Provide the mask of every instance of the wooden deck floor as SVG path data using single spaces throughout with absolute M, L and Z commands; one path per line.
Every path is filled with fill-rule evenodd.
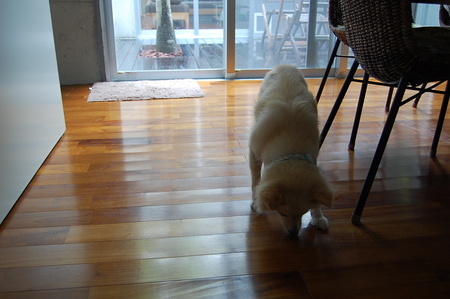
M 91 298 L 357 298 L 450 298 L 450 121 L 447 117 L 436 159 L 429 159 L 428 154 L 441 97 L 424 95 L 417 110 L 408 105 L 402 107 L 359 227 L 350 223 L 350 217 L 371 160 L 376 142 L 385 119 L 384 104 L 387 91 L 384 87 L 370 86 L 355 151 L 348 151 L 347 147 L 359 86 L 354 83 L 321 150 L 319 164 L 337 191 L 332 208 L 323 211 L 330 221 L 330 230 L 324 233 L 309 225 L 307 216 L 298 238 L 285 235 L 276 214 L 256 215 L 250 211 L 251 192 L 247 156 L 247 137 L 253 121 L 253 106 L 261 81 L 200 81 L 206 98 L 117 102 L 87 103 L 88 86 L 63 86 L 62 91 L 67 130 L 0 228 L 0 298 Z M 319 116 L 324 120 L 343 80 L 330 79 L 319 105 Z M 319 80 L 309 79 L 310 88 L 315 93 Z
M 153 46 L 157 42 L 153 39 L 124 39 L 116 41 L 117 63 L 119 71 L 135 71 L 158 70 L 171 68 L 182 69 L 224 69 L 223 52 L 223 39 L 215 38 L 178 38 L 177 41 L 188 58 L 175 58 L 171 59 L 179 62 L 168 67 L 159 65 L 156 58 L 138 58 L 139 54 L 142 49 L 147 46 Z M 262 69 L 271 68 L 276 64 L 273 58 L 267 53 L 267 49 L 262 47 L 260 39 L 251 42 L 246 38 L 236 38 L 236 65 L 238 69 Z M 301 60 L 297 61 L 292 50 L 283 51 L 278 58 L 280 63 L 294 64 L 301 68 L 306 68 L 306 40 L 305 45 L 299 48 Z M 328 57 L 328 42 L 321 42 L 318 52 L 318 58 L 319 64 L 317 67 L 325 68 Z M 180 64 L 179 60 L 183 60 Z

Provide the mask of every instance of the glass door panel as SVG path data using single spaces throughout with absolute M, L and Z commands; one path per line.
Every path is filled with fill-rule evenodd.
M 306 0 L 236 0 L 236 37 L 235 41 L 236 55 L 236 78 L 242 78 L 263 77 L 266 72 L 278 64 L 291 64 L 301 68 L 306 77 L 321 77 L 328 61 L 329 54 L 334 43 L 334 37 L 329 30 L 328 21 L 328 1 Z
M 278 0 L 236 0 L 236 69 L 264 69 L 271 68 L 277 64 L 293 64 L 303 69 L 312 68 L 324 68 L 328 60 L 330 34 L 327 15 L 328 1 Z
M 179 55 L 171 56 L 156 51 L 156 46 L 158 24 L 155 0 L 103 0 L 105 4 L 105 14 L 107 32 L 110 80 L 123 80 L 179 78 L 248 78 L 261 77 L 276 64 L 293 64 L 303 69 L 306 76 L 320 76 L 327 62 L 330 49 L 330 39 L 334 41 L 329 31 L 327 15 L 328 1 L 307 0 L 234 0 L 233 2 L 225 0 L 172 0 L 171 11 L 176 42 L 179 46 Z
M 438 4 L 431 4 L 415 3 L 417 4 L 413 4 L 413 14 L 415 15 L 414 19 L 415 23 L 414 25 L 417 26 L 440 26 L 439 19 L 439 9 L 440 5 Z
M 178 44 L 178 50 L 173 53 L 163 53 L 156 48 L 158 32 L 158 21 L 157 4 L 155 0 L 105 0 L 106 16 L 110 15 L 107 33 L 109 58 L 110 80 L 128 80 L 150 78 L 218 78 L 223 77 L 224 62 L 223 47 L 224 36 L 223 23 L 223 0 L 210 1 L 194 0 L 187 1 L 177 0 L 172 0 L 170 6 L 175 38 L 166 41 Z

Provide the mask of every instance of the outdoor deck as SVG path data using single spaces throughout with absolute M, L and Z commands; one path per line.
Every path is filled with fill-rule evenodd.
M 198 38 L 177 38 L 177 42 L 182 48 L 186 56 L 173 58 L 139 58 L 140 51 L 145 47 L 155 45 L 157 39 L 120 39 L 116 40 L 117 60 L 118 71 L 139 71 L 169 69 L 224 69 L 223 52 L 223 39 L 219 38 Z M 261 45 L 261 40 L 255 40 L 251 41 L 247 38 L 236 38 L 236 69 L 258 69 L 271 68 L 275 65 L 280 63 L 295 64 L 301 68 L 306 68 L 306 41 L 300 49 L 300 61 L 296 60 L 292 50 L 283 51 L 277 58 L 278 60 L 271 59 L 266 48 Z M 318 49 L 318 59 L 320 67 L 325 67 L 328 57 L 328 40 L 321 43 Z M 172 62 L 167 63 L 167 59 L 170 59 Z M 161 63 L 161 59 L 166 61 Z

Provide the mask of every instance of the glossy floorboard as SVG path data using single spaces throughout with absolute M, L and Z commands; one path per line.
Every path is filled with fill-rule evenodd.
M 428 152 L 441 100 L 440 96 L 425 95 L 416 109 L 407 104 L 401 110 L 360 224 L 350 224 L 350 217 L 366 174 L 385 118 L 384 105 L 387 90 L 381 87 L 370 86 L 355 151 L 347 151 L 347 145 L 360 85 L 354 83 L 321 150 L 319 164 L 337 192 L 332 209 L 323 209 L 331 224 L 329 231 L 323 232 L 309 225 L 309 216 L 305 215 L 299 236 L 295 238 L 285 235 L 276 214 L 256 215 L 250 211 L 250 181 L 247 158 L 248 146 L 247 138 L 253 121 L 253 108 L 261 81 L 199 81 L 206 98 L 96 103 L 86 103 L 90 86 L 62 86 L 67 130 L 0 228 L 0 298 L 306 298 L 313 297 L 348 298 L 450 298 L 450 119 L 445 122 L 437 159 L 428 158 Z M 327 115 L 343 80 L 330 79 L 319 105 L 320 126 Z M 315 93 L 320 80 L 309 78 L 310 89 Z

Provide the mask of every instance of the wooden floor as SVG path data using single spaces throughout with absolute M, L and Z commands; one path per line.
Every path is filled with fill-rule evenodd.
M 359 85 L 354 84 L 321 151 L 319 164 L 337 191 L 332 209 L 323 209 L 330 222 L 329 232 L 323 232 L 309 225 L 307 215 L 298 237 L 292 238 L 284 233 L 276 215 L 254 215 L 250 209 L 250 180 L 247 159 L 247 137 L 253 121 L 252 110 L 261 81 L 200 81 L 206 98 L 96 103 L 86 103 L 90 86 L 63 86 L 62 91 L 67 127 L 66 132 L 0 228 L 0 298 L 91 298 L 357 298 L 450 298 L 450 120 L 447 116 L 436 160 L 428 155 L 441 96 L 424 96 L 416 110 L 409 105 L 402 107 L 359 227 L 352 225 L 349 220 L 364 179 L 386 115 L 383 108 L 387 90 L 383 87 L 370 87 L 355 151 L 347 151 L 347 145 Z M 319 104 L 319 113 L 323 122 L 342 81 L 331 79 Z M 309 79 L 310 87 L 314 94 L 320 80 Z

